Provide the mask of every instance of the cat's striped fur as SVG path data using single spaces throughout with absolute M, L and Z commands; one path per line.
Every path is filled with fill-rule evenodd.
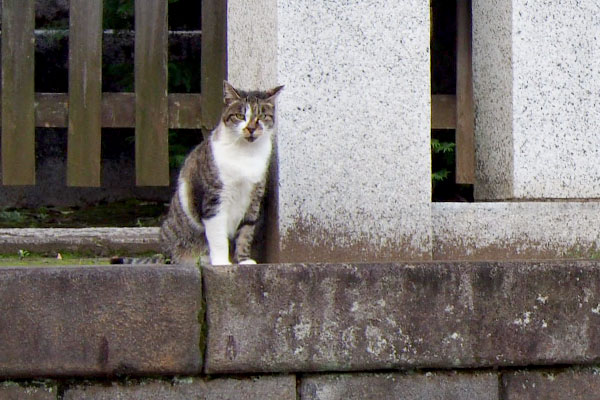
M 179 174 L 177 189 L 171 201 L 168 214 L 161 228 L 160 237 L 164 250 L 170 257 L 172 263 L 210 263 L 214 265 L 255 262 L 251 257 L 251 248 L 264 194 L 267 171 L 271 155 L 275 115 L 275 100 L 282 86 L 266 91 L 244 91 L 236 89 L 224 81 L 224 107 L 220 122 L 211 135 L 188 155 Z M 233 248 L 233 258 L 229 256 Z

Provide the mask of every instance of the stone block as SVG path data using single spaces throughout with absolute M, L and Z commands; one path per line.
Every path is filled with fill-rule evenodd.
M 600 247 L 600 241 L 596 227 L 600 225 L 600 202 L 574 202 L 492 202 L 470 203 L 432 203 L 433 237 L 433 258 L 439 260 L 480 260 L 525 259 L 587 258 L 597 258 Z
M 431 245 L 430 228 L 431 175 L 430 150 L 431 108 L 429 43 L 430 39 L 430 3 L 426 0 L 353 2 L 324 0 L 311 1 L 310 6 L 294 0 L 278 0 L 277 28 L 279 40 L 277 74 L 280 83 L 287 85 L 279 100 L 277 192 L 280 262 L 388 261 L 398 259 L 429 259 Z
M 124 385 L 114 384 L 110 386 L 78 386 L 65 390 L 64 400 L 111 400 L 116 399 L 139 400 L 179 400 L 200 399 L 223 400 L 237 399 L 252 400 L 296 400 L 296 376 L 264 376 L 257 377 L 206 379 L 185 379 L 174 382 L 160 381 L 146 381 Z
M 53 386 L 22 386 L 18 384 L 10 382 L 3 383 L 0 383 L 0 400 L 57 400 L 57 389 Z
M 504 400 L 536 400 L 540 399 L 549 400 L 595 400 L 599 398 L 600 388 L 600 375 L 597 370 L 579 369 L 570 369 L 561 371 L 520 371 L 503 374 L 503 391 L 505 395 Z
M 430 135 L 431 105 L 429 44 L 430 40 L 429 0 L 351 2 L 336 0 L 318 0 L 307 3 L 289 0 L 229 0 L 228 5 L 228 60 L 229 76 L 233 84 L 246 88 L 283 84 L 286 88 L 278 98 L 276 152 L 270 203 L 272 217 L 268 219 L 268 262 L 307 262 L 386 261 L 397 259 L 429 259 L 431 247 L 430 210 L 431 188 Z
M 600 355 L 600 281 L 599 262 L 569 261 L 507 262 L 478 263 L 442 262 L 436 263 L 275 265 L 208 267 L 204 270 L 208 329 L 205 369 L 206 373 L 248 373 L 304 371 L 360 371 L 403 368 L 452 368 L 594 363 Z
M 300 387 L 300 395 L 303 400 L 359 400 L 368 399 L 391 400 L 402 400 L 406 399 L 417 400 L 499 400 L 499 384 L 498 375 L 493 373 L 442 373 L 408 374 L 388 373 L 390 374 L 351 374 L 311 376 L 302 379 Z
M 92 254 L 106 256 L 118 254 L 123 255 L 129 255 L 148 252 L 161 252 L 161 247 L 159 241 L 159 228 L 155 227 L 139 228 L 12 228 L 0 229 L 0 252 L 16 254 L 20 248 L 33 252 L 45 253 L 68 252 L 88 252 Z
M 201 310 L 200 272 L 195 267 L 169 266 L 92 266 L 52 268 L 40 267 L 0 268 L 0 374 L 4 378 L 49 377 L 74 377 L 152 374 L 156 375 L 191 374 L 199 372 L 201 367 L 199 314 Z
M 600 67 L 596 61 L 600 55 L 600 51 L 591 32 L 595 32 L 600 22 L 600 10 L 596 0 L 567 0 L 562 2 L 515 0 L 505 1 L 491 0 L 473 0 L 473 42 L 474 94 L 476 109 L 477 177 L 474 196 L 479 199 L 599 198 L 600 194 L 600 165 L 597 161 L 600 156 L 600 139 L 597 134 L 597 127 L 600 122 L 597 94 L 600 78 Z

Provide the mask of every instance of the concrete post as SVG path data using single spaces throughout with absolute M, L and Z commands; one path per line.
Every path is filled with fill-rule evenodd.
M 381 261 L 397 259 L 427 259 L 431 253 L 430 77 L 429 38 L 429 0 L 330 1 L 265 0 L 261 1 L 228 0 L 228 57 L 229 81 L 244 88 L 282 84 L 286 85 L 278 104 L 274 201 L 277 212 L 270 214 L 269 261 Z
M 476 135 L 477 179 L 475 187 L 475 198 L 484 200 L 505 199 L 600 198 L 600 136 L 597 128 L 600 124 L 600 101 L 598 95 L 600 76 L 600 51 L 597 34 L 600 23 L 600 4 L 594 0 L 569 0 L 558 3 L 547 0 L 535 2 L 523 0 L 473 0 L 473 36 L 474 92 L 476 108 Z

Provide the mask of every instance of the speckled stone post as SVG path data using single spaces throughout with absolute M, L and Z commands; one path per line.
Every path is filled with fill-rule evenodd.
M 525 0 L 473 0 L 473 41 L 474 91 L 476 108 L 477 176 L 475 187 L 475 198 L 488 200 L 499 199 L 600 198 L 600 136 L 597 129 L 600 124 L 599 99 L 600 65 L 597 61 L 600 57 L 597 34 L 600 23 L 600 4 L 595 0 L 569 0 L 558 3 L 547 0 L 534 2 Z
M 230 0 L 228 4 L 228 80 L 244 88 L 284 84 L 285 88 L 278 100 L 278 131 L 276 141 L 268 229 L 268 261 L 376 261 L 431 258 L 430 76 L 429 37 L 429 0 L 325 1 L 264 0 L 253 2 Z

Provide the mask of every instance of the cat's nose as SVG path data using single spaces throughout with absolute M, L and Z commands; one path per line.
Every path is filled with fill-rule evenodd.
M 249 134 L 253 134 L 256 129 L 256 126 L 250 126 L 246 127 L 246 128 Z

